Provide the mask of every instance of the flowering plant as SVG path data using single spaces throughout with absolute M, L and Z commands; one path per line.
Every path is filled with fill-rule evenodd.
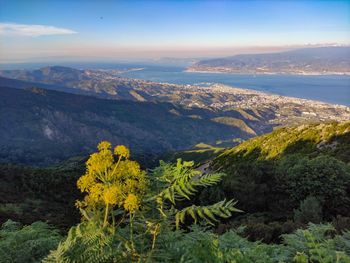
M 77 183 L 77 187 L 86 194 L 82 201 L 77 201 L 76 205 L 81 209 L 83 215 L 88 219 L 92 217 L 103 218 L 103 226 L 107 225 L 110 218 L 114 221 L 113 212 L 113 208 L 121 208 L 130 213 L 134 213 L 140 209 L 140 202 L 146 190 L 148 183 L 145 172 L 141 170 L 138 163 L 129 159 L 130 155 L 129 149 L 122 145 L 116 146 L 112 152 L 110 143 L 106 141 L 102 141 L 98 146 L 98 152 L 92 154 L 86 164 L 86 173 L 80 177 Z

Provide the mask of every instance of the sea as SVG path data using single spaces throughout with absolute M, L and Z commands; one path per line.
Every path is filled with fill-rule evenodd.
M 251 89 L 280 95 L 321 101 L 330 103 L 350 106 L 350 76 L 338 75 L 307 76 L 301 75 L 247 75 L 219 73 L 204 73 L 186 72 L 184 67 L 160 67 L 153 66 L 142 69 L 144 70 L 131 71 L 120 74 L 121 76 L 131 78 L 148 80 L 157 82 L 161 82 L 183 84 L 221 83 L 227 85 L 240 88 Z
M 220 83 L 235 87 L 249 89 L 286 96 L 315 100 L 335 104 L 350 106 L 350 76 L 340 75 L 323 75 L 319 76 L 291 75 L 251 75 L 237 74 L 215 73 L 204 73 L 186 72 L 184 67 L 145 66 L 134 67 L 137 68 L 144 68 L 141 70 L 131 71 L 120 74 L 121 76 L 125 77 L 165 83 L 186 84 Z

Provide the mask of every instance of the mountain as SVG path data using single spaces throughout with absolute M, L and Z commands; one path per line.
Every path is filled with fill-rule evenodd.
M 277 53 L 255 54 L 243 54 L 230 57 L 213 59 L 199 61 L 188 68 L 188 71 L 195 71 L 222 72 L 248 74 L 307 74 L 350 74 L 350 47 L 319 47 L 317 48 L 307 48 Z
M 63 85 L 72 81 L 83 80 L 87 80 L 92 79 L 82 70 L 67 67 L 57 66 L 50 66 L 39 69 L 27 71 L 28 70 L 3 70 L 1 74 L 6 77 L 11 78 L 29 81 L 35 82 L 39 82 L 51 84 L 59 84 Z
M 0 162 L 8 162 L 34 164 L 50 164 L 59 162 L 73 156 L 85 156 L 94 150 L 98 142 L 102 140 L 108 140 L 116 144 L 124 144 L 128 146 L 138 155 L 148 155 L 150 160 L 153 155 L 175 150 L 185 149 L 200 142 L 214 143 L 219 139 L 229 140 L 236 137 L 247 138 L 252 135 L 236 126 L 228 125 L 211 121 L 220 114 L 204 109 L 190 109 L 168 103 L 156 102 L 138 102 L 123 100 L 109 100 L 36 88 L 20 89 L 0 87 Z

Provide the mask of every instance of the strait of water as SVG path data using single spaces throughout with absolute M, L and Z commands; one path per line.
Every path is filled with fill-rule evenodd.
M 220 83 L 236 87 L 250 89 L 287 96 L 316 100 L 336 104 L 340 104 L 350 106 L 350 76 L 338 76 L 334 75 L 320 76 L 284 75 L 246 75 L 236 74 L 214 73 L 201 73 L 185 72 L 184 68 L 176 67 L 159 67 L 153 66 L 149 67 L 145 66 L 143 70 L 126 72 L 120 75 L 125 77 L 148 80 L 158 82 L 163 82 L 181 84 L 216 83 Z

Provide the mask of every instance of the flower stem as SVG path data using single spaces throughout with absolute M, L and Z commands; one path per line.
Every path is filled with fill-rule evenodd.
M 109 208 L 109 204 L 107 203 L 105 211 L 104 222 L 103 221 L 103 226 L 104 228 L 107 224 L 108 216 Z

